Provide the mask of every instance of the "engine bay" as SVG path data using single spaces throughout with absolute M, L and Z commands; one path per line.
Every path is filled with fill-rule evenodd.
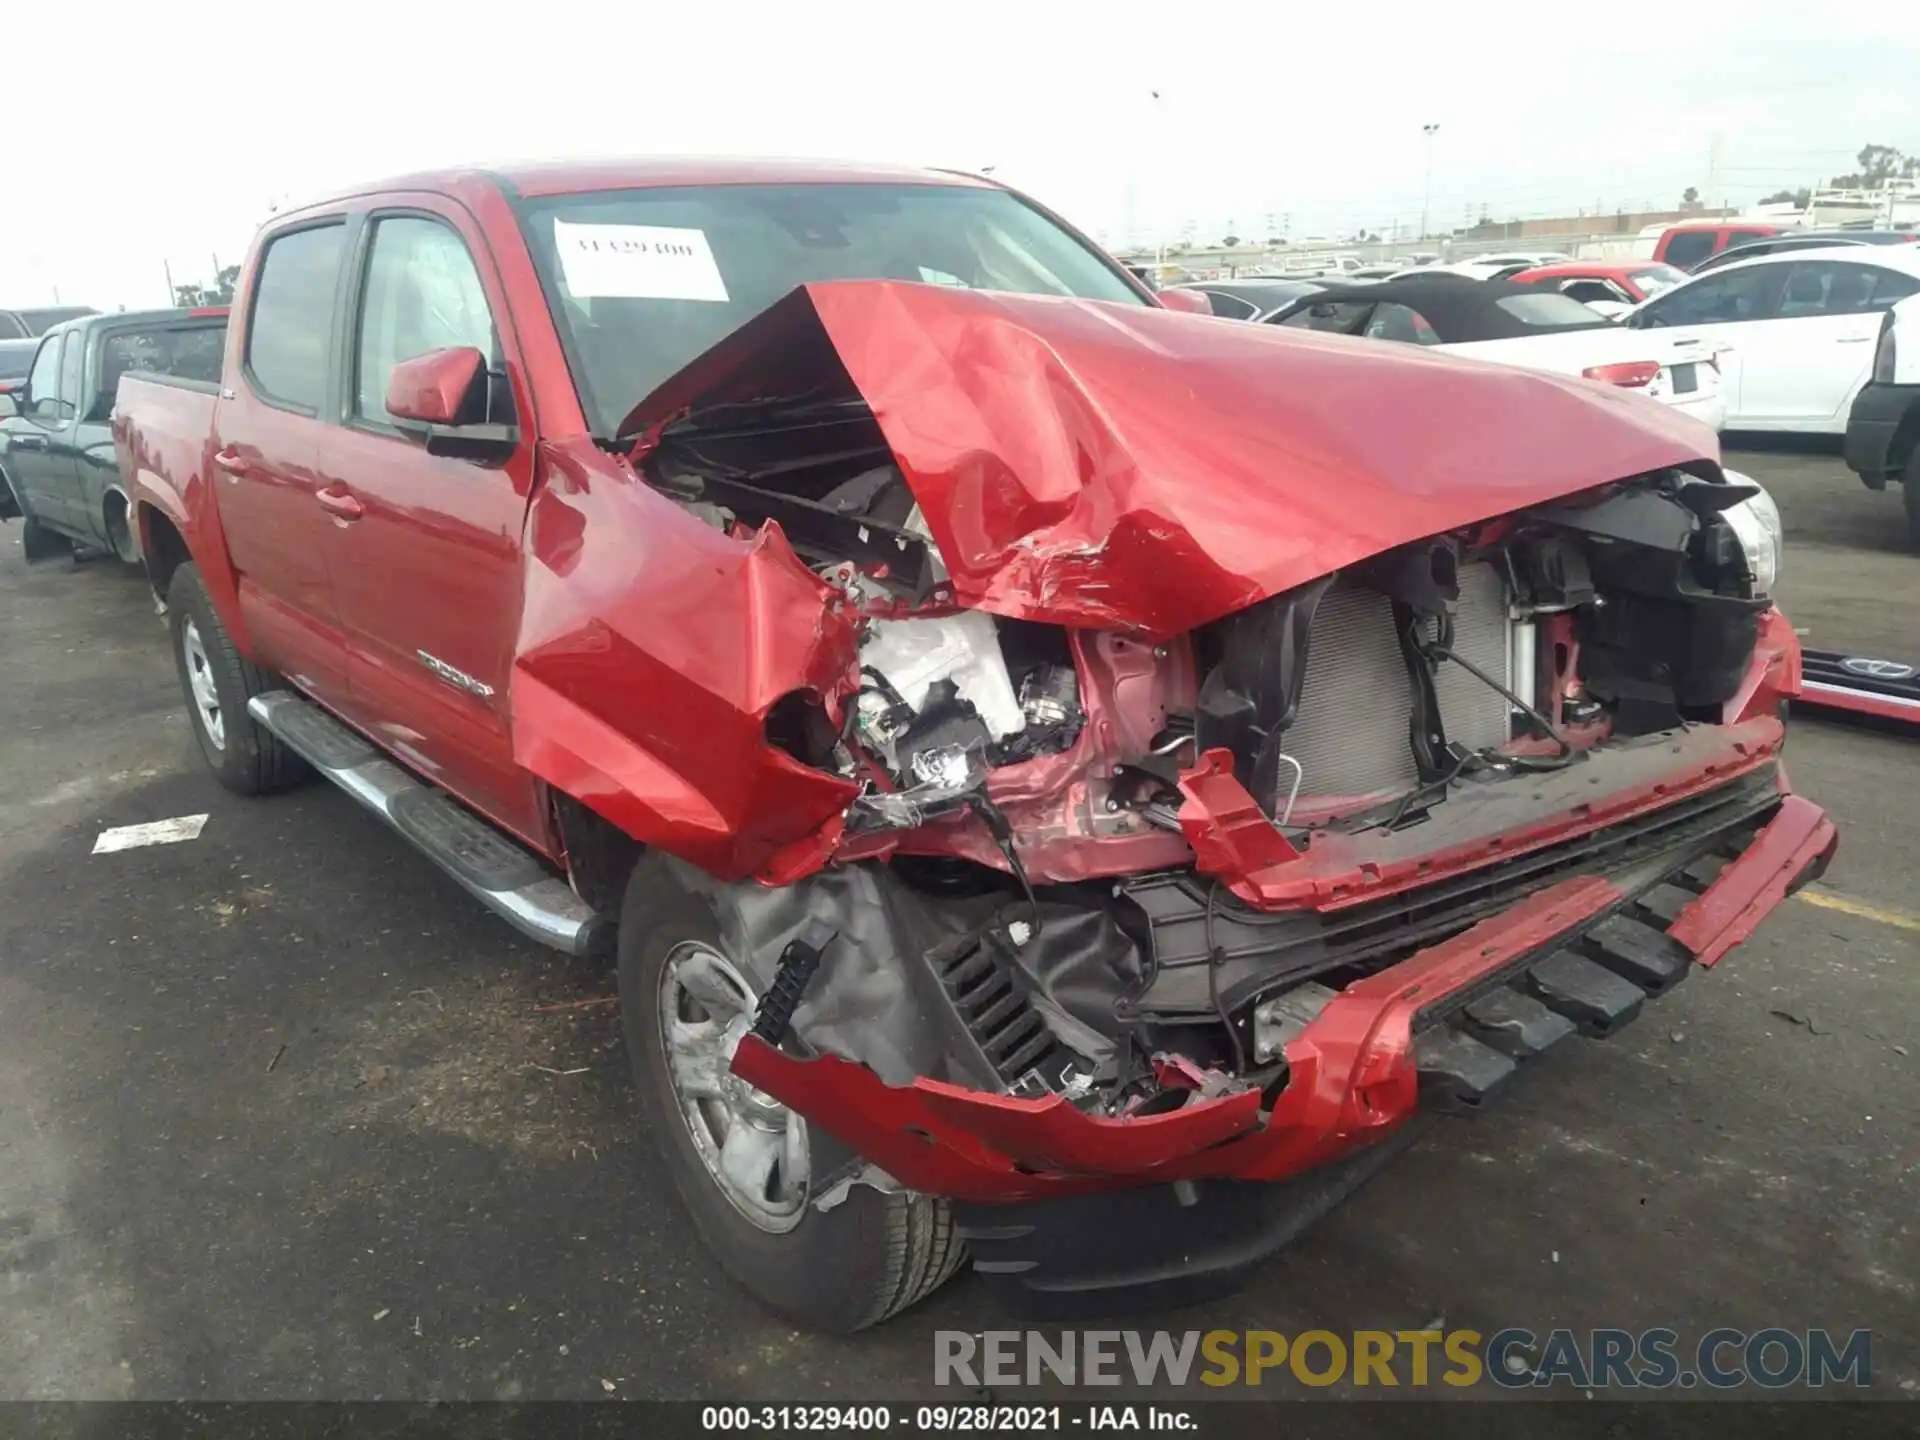
M 1314 827 L 1407 823 L 1458 783 L 1560 766 L 1605 741 L 1721 718 L 1751 662 L 1776 546 L 1752 484 L 1669 470 L 1392 549 L 1150 646 L 1123 634 L 1074 631 L 957 607 L 918 505 L 864 413 L 831 407 L 780 421 L 805 427 L 804 459 L 767 467 L 768 430 L 669 432 L 646 469 L 652 482 L 718 527 L 741 534 L 778 522 L 800 555 L 862 618 L 857 677 L 837 715 L 823 702 L 809 725 L 774 736 L 804 760 L 861 783 L 848 832 L 909 831 L 968 810 L 994 831 L 1009 870 L 1018 873 L 1021 828 L 1001 808 L 1033 808 L 1032 761 L 1076 753 L 1084 773 L 1052 775 L 1054 790 L 1079 782 L 1091 807 L 1051 831 L 1083 838 L 1138 833 L 1140 823 L 1178 834 L 1179 776 L 1210 750 L 1230 753 L 1234 774 L 1268 818 L 1310 843 Z

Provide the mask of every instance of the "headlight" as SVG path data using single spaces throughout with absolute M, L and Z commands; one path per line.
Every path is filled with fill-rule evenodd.
M 1757 493 L 1722 512 L 1740 542 L 1754 577 L 1755 594 L 1770 594 L 1778 579 L 1784 545 L 1783 525 L 1776 505 L 1768 492 L 1750 477 L 1728 470 L 1725 475 L 1730 482 L 1754 486 Z

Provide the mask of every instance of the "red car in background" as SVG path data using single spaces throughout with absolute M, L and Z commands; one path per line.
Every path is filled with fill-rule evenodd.
M 1532 268 L 1509 277 L 1512 282 L 1554 289 L 1605 313 L 1616 313 L 1650 298 L 1688 279 L 1686 273 L 1666 263 L 1631 259 L 1627 261 L 1575 261 Z

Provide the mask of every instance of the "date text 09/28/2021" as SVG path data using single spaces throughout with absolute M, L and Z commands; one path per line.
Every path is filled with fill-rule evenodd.
M 833 1431 L 857 1434 L 875 1434 L 897 1430 L 904 1434 L 991 1433 L 1057 1433 L 1070 1430 L 1147 1430 L 1161 1432 L 1195 1432 L 1201 1425 L 1190 1411 L 1174 1407 L 1147 1404 L 1091 1405 L 858 1405 L 809 1404 L 805 1405 L 722 1405 L 701 1407 L 701 1430 L 711 1432 Z

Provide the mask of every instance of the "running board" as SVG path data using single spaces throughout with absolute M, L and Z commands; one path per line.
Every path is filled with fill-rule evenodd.
M 473 895 L 530 939 L 574 956 L 602 955 L 608 949 L 613 927 L 531 852 L 439 790 L 425 784 L 381 754 L 372 743 L 293 691 L 277 690 L 252 697 L 248 714 L 320 773 L 388 823 Z

